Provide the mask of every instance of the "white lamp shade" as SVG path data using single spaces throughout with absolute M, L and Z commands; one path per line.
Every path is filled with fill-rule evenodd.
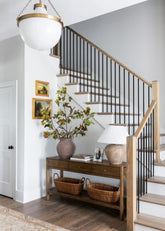
M 117 126 L 109 125 L 103 132 L 99 138 L 97 142 L 99 143 L 108 144 L 124 144 L 122 145 L 126 144 L 126 138 L 128 135 L 127 128 L 123 126 Z
M 32 17 L 28 17 L 24 19 L 19 22 L 19 32 L 24 42 L 30 47 L 34 49 L 41 50 L 47 50 L 51 48 L 57 44 L 60 38 L 62 30 L 62 24 L 58 21 L 51 18 L 47 17 L 48 15 L 45 9 L 38 7 L 35 11 L 36 14 L 40 14 L 42 16 Z M 45 12 L 42 11 L 44 10 Z

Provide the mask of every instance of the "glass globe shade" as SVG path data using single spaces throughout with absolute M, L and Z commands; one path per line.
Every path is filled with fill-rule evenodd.
M 19 22 L 19 32 L 24 42 L 30 47 L 34 49 L 41 50 L 46 50 L 51 48 L 55 46 L 58 42 L 60 38 L 62 30 L 62 24 L 59 19 L 54 16 L 48 15 L 46 9 L 41 7 L 37 7 L 35 10 L 35 13 L 30 14 L 26 15 L 23 15 L 21 20 Z

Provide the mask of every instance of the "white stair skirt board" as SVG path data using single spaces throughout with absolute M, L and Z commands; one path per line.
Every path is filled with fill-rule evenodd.
M 156 176 L 160 176 L 165 177 L 165 166 L 160 166 L 154 165 L 154 175 Z
M 135 224 L 135 231 L 158 231 L 158 229 L 154 229 L 149 227 L 137 224 Z
M 165 218 L 165 206 L 161 205 L 148 202 L 140 201 L 140 213 L 142 213 L 158 217 Z
M 146 183 L 148 184 L 148 193 L 154 194 L 161 195 L 165 196 L 165 184 L 163 184 L 155 183 L 151 182 Z

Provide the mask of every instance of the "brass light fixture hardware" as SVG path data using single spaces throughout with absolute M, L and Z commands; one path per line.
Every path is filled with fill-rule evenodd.
M 17 25 L 19 29 L 19 32 L 24 42 L 30 47 L 34 49 L 41 50 L 46 50 L 51 48 L 57 44 L 60 38 L 62 31 L 63 27 L 63 23 L 59 14 L 50 0 L 48 0 L 49 3 L 52 8 L 57 16 L 51 15 L 47 13 L 47 5 L 43 4 L 41 0 L 39 0 L 39 3 L 34 4 L 33 8 L 34 12 L 27 14 L 22 15 L 26 8 L 28 7 L 32 0 L 29 0 L 28 2 L 17 17 Z

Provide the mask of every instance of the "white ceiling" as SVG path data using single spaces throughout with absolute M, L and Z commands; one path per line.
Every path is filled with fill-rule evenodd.
M 64 22 L 64 25 L 69 25 L 85 20 L 101 15 L 120 9 L 136 4 L 143 2 L 148 0 L 51 0 L 60 14 Z M 18 34 L 18 30 L 16 24 L 16 18 L 17 16 L 28 1 L 29 0 L 0 0 L 0 7 L 1 11 L 0 16 L 0 40 L 3 40 L 10 37 L 14 36 Z M 28 7 L 31 11 L 33 3 L 39 2 L 39 0 L 32 0 L 32 2 Z M 47 4 L 48 2 L 47 0 L 43 0 L 42 2 Z

